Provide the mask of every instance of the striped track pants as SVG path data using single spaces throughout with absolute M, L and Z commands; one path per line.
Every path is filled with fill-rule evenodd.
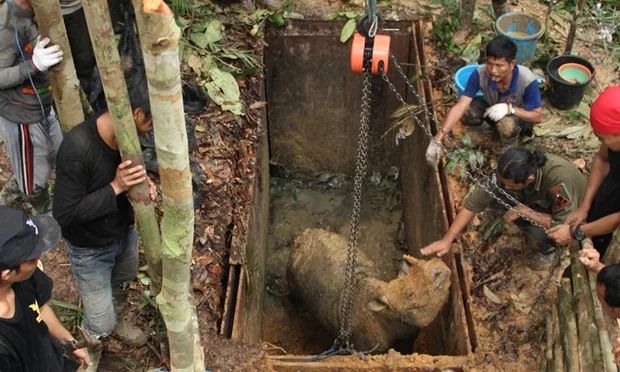
M 45 121 L 29 124 L 23 124 L 11 122 L 0 116 L 0 129 L 5 142 L 12 169 L 13 175 L 22 193 L 29 195 L 35 195 L 46 189 L 49 175 L 54 166 L 56 154 L 62 140 L 62 135 L 58 121 L 52 112 Z

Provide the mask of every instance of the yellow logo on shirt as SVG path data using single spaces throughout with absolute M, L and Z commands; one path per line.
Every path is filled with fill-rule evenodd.
M 36 321 L 39 323 L 43 320 L 37 300 L 34 300 L 36 301 L 32 304 L 28 306 L 33 312 L 37 313 Z

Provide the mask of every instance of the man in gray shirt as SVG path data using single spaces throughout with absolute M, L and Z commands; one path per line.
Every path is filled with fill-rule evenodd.
M 27 202 L 26 209 L 32 208 L 28 213 L 39 214 L 49 212 L 50 206 L 47 183 L 50 171 L 53 167 L 56 152 L 62 139 L 59 123 L 52 109 L 52 99 L 47 70 L 62 60 L 63 53 L 57 45 L 50 45 L 50 40 L 46 38 L 39 40 L 32 7 L 28 0 L 8 0 L 0 3 L 0 129 L 6 145 L 12 168 L 13 176 L 7 183 L 0 194 L 0 205 L 16 205 L 21 200 Z

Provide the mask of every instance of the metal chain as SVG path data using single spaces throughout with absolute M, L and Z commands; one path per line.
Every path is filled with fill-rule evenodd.
M 439 144 L 445 155 L 456 164 L 461 166 L 462 169 L 471 182 L 477 185 L 501 205 L 508 210 L 518 206 L 524 205 L 498 185 L 495 177 L 488 176 L 479 168 L 474 165 L 472 168 L 487 182 L 481 182 L 469 171 L 465 165 L 460 163 L 451 152 L 446 149 L 432 134 L 429 127 L 425 126 L 416 115 L 412 112 L 407 103 L 385 73 L 382 78 L 388 85 L 399 101 L 407 110 L 410 115 L 431 140 Z M 415 95 L 419 102 L 424 106 L 424 110 L 428 118 L 432 118 L 424 101 L 412 86 L 393 55 L 392 56 L 393 61 L 396 68 L 404 79 L 411 92 Z M 519 216 L 533 225 L 540 228 L 544 231 L 546 228 L 520 212 L 516 212 Z M 452 141 L 453 146 L 458 149 L 462 148 Z M 496 191 L 508 200 L 507 202 L 501 197 L 496 194 Z M 508 204 L 513 202 L 513 205 Z
M 372 98 L 371 93 L 372 82 L 370 72 L 365 72 L 363 78 L 361 111 L 360 118 L 360 124 L 356 157 L 356 163 L 353 190 L 353 205 L 351 217 L 350 232 L 347 250 L 347 257 L 345 271 L 345 280 L 339 310 L 340 327 L 337 339 L 340 345 L 348 347 L 351 334 L 351 327 L 352 309 L 355 299 L 355 293 L 354 289 L 356 284 L 355 272 L 358 248 L 360 208 L 361 202 L 363 181 L 365 177 L 367 168 L 368 143 L 371 102 Z

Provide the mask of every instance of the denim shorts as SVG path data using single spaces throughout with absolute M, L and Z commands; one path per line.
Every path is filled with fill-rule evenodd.
M 97 338 L 109 335 L 112 331 L 116 323 L 116 315 L 114 311 L 112 292 L 113 287 L 134 279 L 137 275 L 138 261 L 138 234 L 134 226 L 129 228 L 127 236 L 123 240 L 101 247 L 79 247 L 68 243 L 68 254 L 72 269 L 82 301 L 84 309 L 82 324 L 83 329 L 93 336 Z

